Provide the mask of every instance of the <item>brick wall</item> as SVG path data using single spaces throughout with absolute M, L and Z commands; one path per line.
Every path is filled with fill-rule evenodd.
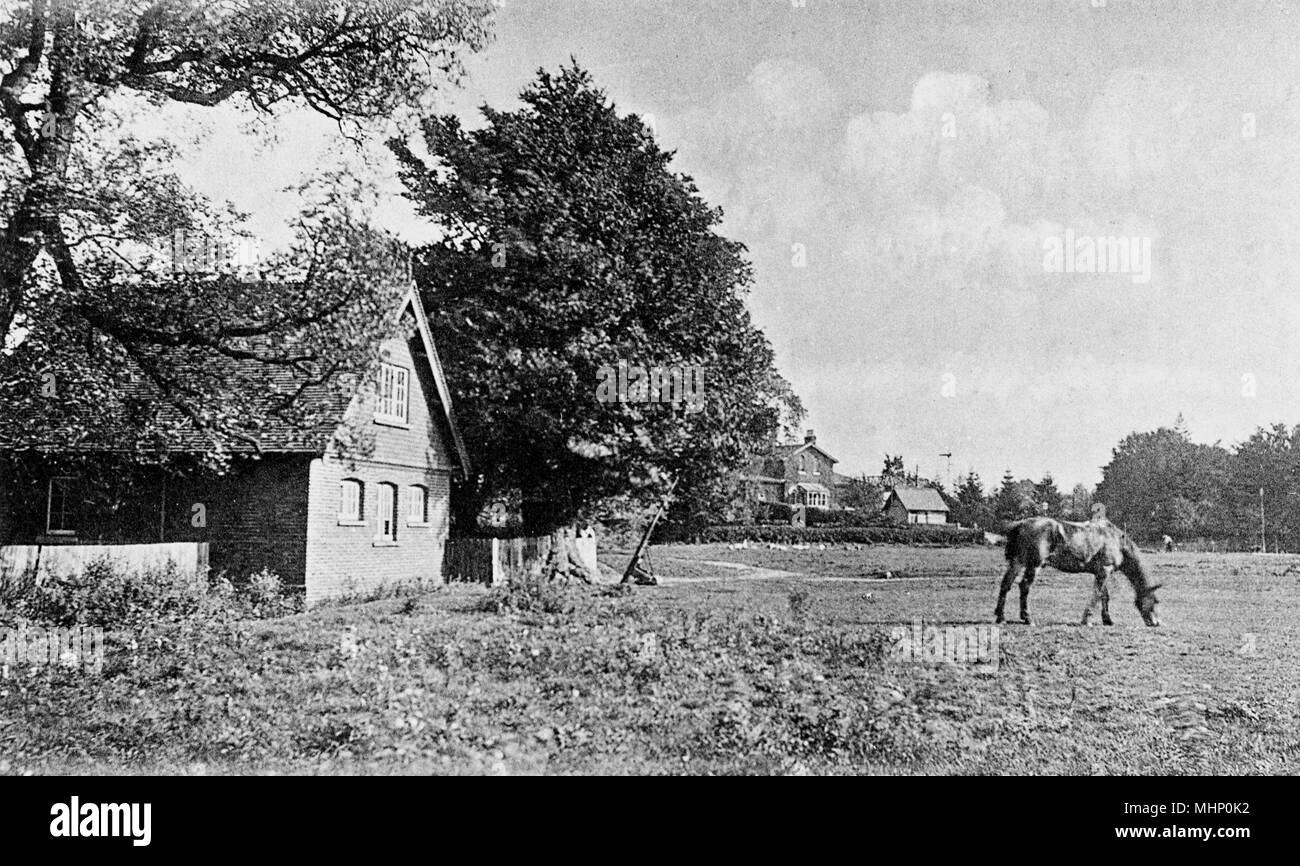
M 408 427 L 374 423 L 374 400 L 365 396 L 356 398 L 345 416 L 350 423 L 368 425 L 374 432 L 374 449 L 366 458 L 342 461 L 331 451 L 311 463 L 307 535 L 306 590 L 308 603 L 335 596 L 368 592 L 386 583 L 441 582 L 443 556 L 449 527 L 451 458 L 438 416 L 431 412 L 425 395 L 437 395 L 425 361 L 416 355 L 419 341 L 396 337 L 382 344 L 388 361 L 413 370 Z M 379 484 L 395 484 L 398 495 L 397 543 L 379 541 Z M 340 483 L 351 478 L 363 483 L 362 525 L 342 525 L 339 519 Z M 412 525 L 408 520 L 408 499 L 412 485 L 423 485 L 428 491 L 428 525 Z
M 237 581 L 265 567 L 277 572 L 286 583 L 305 586 L 309 602 L 342 594 L 367 592 L 387 582 L 441 581 L 443 551 L 449 530 L 449 484 L 453 463 L 436 401 L 436 389 L 416 336 L 408 332 L 386 341 L 381 348 L 389 361 L 411 369 L 408 425 L 397 426 L 374 423 L 374 395 L 359 394 L 347 411 L 346 420 L 374 432 L 373 449 L 362 459 L 341 462 L 330 450 L 323 458 L 308 454 L 275 454 L 237 464 L 229 475 L 179 480 L 143 475 L 128 500 L 111 513 L 92 507 L 79 517 L 76 537 L 45 537 L 46 480 L 35 476 L 22 485 L 5 478 L 0 528 L 13 543 L 102 543 L 209 542 L 212 573 L 224 572 Z M 397 543 L 377 541 L 379 483 L 395 484 L 398 492 Z M 364 483 L 364 525 L 346 526 L 338 522 L 340 483 L 346 477 Z M 428 491 L 428 522 L 413 526 L 407 519 L 409 487 L 422 484 Z M 433 395 L 435 411 L 431 411 L 425 395 Z
M 146 544 L 166 542 L 210 542 L 212 574 L 224 571 L 236 582 L 265 567 L 277 572 L 286 583 L 302 585 L 304 579 L 309 467 L 310 455 L 269 455 L 260 461 L 237 462 L 229 475 L 163 479 L 155 470 L 136 473 L 132 489 L 113 509 L 87 500 L 78 504 L 75 536 L 51 536 L 46 534 L 47 480 L 41 473 L 9 488 L 12 511 L 4 541 L 19 544 Z
M 240 581 L 265 567 L 278 574 L 286 584 L 301 586 L 305 581 L 310 455 L 270 455 L 259 461 L 239 467 L 229 475 L 213 479 L 169 483 L 166 490 L 166 541 L 208 541 L 210 545 L 210 566 L 213 576 L 224 571 L 231 580 Z M 201 515 L 207 526 L 194 526 Z

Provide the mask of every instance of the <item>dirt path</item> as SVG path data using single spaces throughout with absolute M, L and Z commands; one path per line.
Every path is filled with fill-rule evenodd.
M 922 577 L 864 577 L 830 576 L 753 566 L 727 561 L 665 558 L 665 562 L 705 566 L 718 569 L 724 573 L 706 576 L 680 577 L 665 575 L 659 575 L 660 584 L 674 585 L 733 580 L 799 579 L 814 582 L 848 582 L 870 584 L 926 583 L 933 582 L 950 583 L 965 580 L 988 582 L 990 578 L 984 575 L 942 575 Z
M 759 580 L 789 578 L 809 579 L 809 575 L 795 572 L 751 566 L 738 563 L 716 560 L 679 560 L 667 558 L 668 563 L 677 562 L 699 566 L 706 566 L 717 569 L 724 573 L 702 577 L 679 577 L 661 574 L 658 578 L 660 583 L 666 585 L 676 585 L 715 581 L 738 580 Z

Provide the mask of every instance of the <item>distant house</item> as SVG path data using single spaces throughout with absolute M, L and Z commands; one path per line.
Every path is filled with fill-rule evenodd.
M 776 445 L 770 455 L 755 459 L 740 477 L 748 497 L 755 500 L 825 508 L 837 507 L 835 465 L 838 461 L 818 445 L 815 432 L 808 429 L 802 443 Z
M 925 524 L 944 524 L 948 522 L 948 515 L 950 510 L 939 491 L 933 488 L 911 488 L 899 487 L 889 491 L 884 507 L 884 514 L 896 523 Z
M 238 579 L 268 567 L 288 585 L 303 588 L 308 602 L 401 581 L 439 580 L 449 527 L 451 476 L 468 472 L 468 459 L 452 414 L 450 395 L 419 297 L 413 289 L 403 300 L 391 335 L 376 348 L 371 388 L 358 388 L 337 397 L 338 412 L 315 430 L 294 429 L 270 415 L 255 447 L 237 448 L 231 472 L 220 476 L 182 477 L 139 466 L 127 500 L 108 513 L 88 502 L 83 479 L 43 470 L 42 452 L 81 453 L 93 462 L 96 449 L 49 441 L 25 450 L 34 468 L 26 478 L 0 485 L 0 544 L 50 545 L 208 542 L 210 570 Z M 336 442 L 360 429 L 373 439 L 363 456 L 346 457 Z M 191 453 L 210 448 L 204 435 L 192 429 L 169 444 L 169 451 Z M 310 388 L 286 372 L 282 390 Z

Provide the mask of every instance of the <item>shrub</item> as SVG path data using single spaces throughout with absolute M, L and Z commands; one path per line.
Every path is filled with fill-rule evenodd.
M 199 608 L 202 591 L 191 579 L 177 571 L 174 565 L 135 572 L 123 571 L 106 557 L 90 561 L 79 574 L 48 578 L 38 582 L 31 576 L 0 588 L 0 609 L 14 617 L 66 627 L 77 625 L 109 627 L 137 623 L 149 617 L 192 614 Z
M 277 574 L 264 569 L 237 587 L 221 574 L 205 588 L 170 564 L 165 567 L 132 571 L 124 570 L 107 557 L 88 562 L 80 573 L 36 580 L 30 575 L 0 587 L 0 621 L 22 620 L 62 627 L 82 626 L 129 629 L 159 619 L 177 619 L 231 615 L 244 618 L 272 618 L 302 611 L 302 595 L 286 590 Z
M 575 611 L 577 602 L 574 592 L 565 582 L 544 578 L 538 571 L 514 576 L 503 586 L 494 587 L 480 605 L 481 609 L 490 612 L 567 614 Z
M 264 568 L 250 577 L 248 582 L 237 594 L 238 607 L 241 613 L 253 618 L 272 618 L 296 613 L 302 611 L 302 598 L 298 593 L 287 593 L 280 577 L 268 569 Z

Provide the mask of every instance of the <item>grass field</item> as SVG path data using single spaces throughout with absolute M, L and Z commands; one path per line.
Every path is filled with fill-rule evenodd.
M 0 773 L 66 771 L 460 773 L 1294 773 L 1300 770 L 1300 569 L 1299 558 L 1174 553 L 1150 555 L 1161 589 L 1163 628 L 1143 627 L 1123 580 L 1112 590 L 1114 627 L 1076 625 L 1090 592 L 1090 578 L 1045 570 L 1031 596 L 1035 626 L 1005 625 L 998 631 L 996 670 L 962 663 L 899 661 L 891 650 L 898 626 L 989 624 L 1002 563 L 999 550 L 886 547 L 797 551 L 735 550 L 716 545 L 654 548 L 653 562 L 665 582 L 633 591 L 539 588 L 509 594 L 460 585 L 417 596 L 331 607 L 269 621 L 168 621 L 140 634 L 112 634 L 102 677 L 49 669 L 16 673 L 0 684 Z M 611 553 L 604 563 L 619 570 L 626 557 Z

